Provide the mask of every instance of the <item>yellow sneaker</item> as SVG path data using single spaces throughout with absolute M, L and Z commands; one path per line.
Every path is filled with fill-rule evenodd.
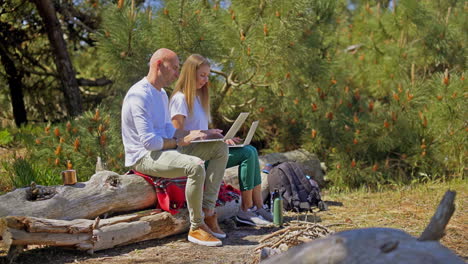
M 204 219 L 205 224 L 208 226 L 214 236 L 218 238 L 224 238 L 226 237 L 226 233 L 224 233 L 221 229 L 218 224 L 217 215 L 215 212 L 214 214 L 210 216 L 206 216 Z
M 213 247 L 214 246 L 221 246 L 222 242 L 207 231 L 205 231 L 206 227 L 206 225 L 204 229 L 203 226 L 192 230 L 192 228 L 189 232 L 188 236 L 188 240 L 193 243 L 201 245 Z

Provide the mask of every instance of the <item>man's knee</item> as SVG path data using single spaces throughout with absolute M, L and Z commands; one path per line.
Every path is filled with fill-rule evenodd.
M 194 159 L 187 163 L 185 167 L 186 167 L 186 173 L 188 177 L 195 176 L 202 177 L 206 176 L 205 175 L 204 161 L 198 158 L 194 158 Z
M 228 157 L 229 155 L 229 149 L 227 144 L 223 142 L 215 142 L 213 151 L 223 157 Z

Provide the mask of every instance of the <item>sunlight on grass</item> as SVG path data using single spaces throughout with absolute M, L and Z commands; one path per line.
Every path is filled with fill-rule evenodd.
M 320 212 L 319 214 L 324 224 L 341 223 L 346 223 L 347 225 L 337 226 L 333 228 L 338 231 L 356 228 L 375 227 L 385 227 L 402 229 L 412 235 L 418 237 L 429 222 L 445 192 L 450 189 L 457 192 L 455 203 L 456 207 L 455 212 L 446 228 L 446 236 L 440 241 L 446 246 L 453 250 L 459 255 L 464 257 L 468 256 L 467 232 L 468 228 L 468 214 L 466 209 L 468 198 L 468 185 L 466 180 L 458 180 L 450 182 L 433 183 L 396 187 L 392 190 L 385 190 L 378 192 L 370 192 L 362 189 L 357 191 L 344 193 L 324 192 L 323 196 L 326 201 L 342 202 L 344 206 L 330 206 L 328 212 Z

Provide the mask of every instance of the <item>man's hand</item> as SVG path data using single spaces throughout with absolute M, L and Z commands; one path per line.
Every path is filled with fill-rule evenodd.
M 234 137 L 236 138 L 226 140 L 225 143 L 229 145 L 235 145 L 241 142 L 242 140 L 242 139 L 238 137 Z
M 189 134 L 182 138 L 179 138 L 177 141 L 177 145 L 180 146 L 186 146 L 190 144 L 193 140 L 204 139 L 207 137 L 207 134 L 200 130 L 193 130 L 189 132 Z

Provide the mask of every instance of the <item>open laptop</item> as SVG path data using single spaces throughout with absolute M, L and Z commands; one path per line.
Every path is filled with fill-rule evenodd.
M 238 131 L 246 119 L 249 114 L 248 112 L 243 112 L 242 114 L 241 112 L 229 130 L 223 138 L 211 139 L 195 140 L 190 143 L 193 143 L 213 142 L 215 141 L 224 141 L 230 139 L 232 139 Z
M 243 147 L 249 145 L 254 135 L 258 125 L 259 121 L 254 121 L 251 126 L 245 139 L 243 143 L 242 144 L 230 145 L 228 146 L 231 147 Z

